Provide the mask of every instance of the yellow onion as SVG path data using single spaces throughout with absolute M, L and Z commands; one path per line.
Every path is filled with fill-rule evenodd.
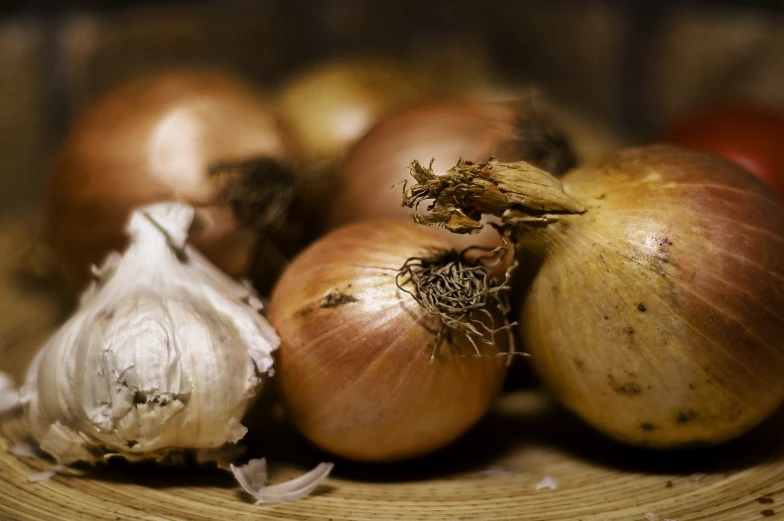
M 445 188 L 427 184 L 436 177 L 419 167 L 420 183 L 407 194 L 409 205 L 435 197 L 434 211 L 421 220 L 479 212 L 500 215 L 516 232 L 521 250 L 542 259 L 525 294 L 519 322 L 525 350 L 543 381 L 565 405 L 610 437 L 636 445 L 662 448 L 717 444 L 744 434 L 765 419 L 784 398 L 784 203 L 771 189 L 742 169 L 716 156 L 663 145 L 621 150 L 592 165 L 572 171 L 559 181 L 527 164 L 462 165 L 447 174 L 463 182 Z
M 235 196 L 249 197 L 249 207 L 265 198 L 259 191 L 268 175 L 274 184 L 287 179 L 283 165 L 285 157 L 284 143 L 270 105 L 249 86 L 236 79 L 212 72 L 179 71 L 142 78 L 122 86 L 95 102 L 79 117 L 57 154 L 48 188 L 48 219 L 52 240 L 67 280 L 76 288 L 84 287 L 91 264 L 100 265 L 110 250 L 122 250 L 125 246 L 124 225 L 134 208 L 159 201 L 175 199 L 190 203 L 208 215 L 212 225 L 192 235 L 194 245 L 224 271 L 236 276 L 248 274 L 258 241 L 258 234 L 238 216 L 231 204 Z
M 394 218 L 411 220 L 410 212 L 400 202 L 403 181 L 410 178 L 407 169 L 413 157 L 425 162 L 435 157 L 433 169 L 442 174 L 459 160 L 484 161 L 492 156 L 505 161 L 528 160 L 559 175 L 574 165 L 575 158 L 563 136 L 531 110 L 514 103 L 449 101 L 410 108 L 385 118 L 357 144 L 338 171 L 334 198 L 327 203 L 326 224 L 331 229 L 347 223 L 370 218 Z M 489 226 L 477 235 L 454 236 L 460 246 L 480 245 L 494 247 L 501 244 L 498 236 Z
M 382 115 L 422 99 L 430 89 L 422 80 L 417 81 L 401 67 L 393 63 L 377 59 L 357 58 L 324 63 L 302 71 L 288 80 L 282 88 L 278 102 L 281 118 L 296 149 L 298 160 L 306 170 L 314 175 L 320 174 L 337 159 L 341 158 L 351 146 L 368 131 Z
M 426 229 L 398 221 L 368 221 L 349 225 L 324 236 L 298 255 L 283 273 L 273 293 L 269 308 L 269 318 L 281 338 L 275 379 L 281 399 L 295 425 L 312 442 L 343 457 L 364 461 L 390 461 L 416 457 L 444 446 L 459 437 L 485 413 L 503 383 L 508 357 L 495 355 L 508 351 L 507 330 L 473 336 L 475 347 L 461 329 L 446 331 L 435 346 L 442 319 L 429 313 L 408 292 L 411 284 L 398 274 L 410 258 L 437 258 L 454 245 Z M 502 319 L 487 310 L 482 323 L 491 328 L 488 318 Z

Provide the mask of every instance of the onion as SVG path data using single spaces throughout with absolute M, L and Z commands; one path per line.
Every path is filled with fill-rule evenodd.
M 289 79 L 282 88 L 278 103 L 282 121 L 297 150 L 297 156 L 303 167 L 313 175 L 323 174 L 324 169 L 342 156 L 377 120 L 380 116 L 422 99 L 430 89 L 423 81 L 416 81 L 400 67 L 392 63 L 375 59 L 362 58 L 323 63 L 316 67 L 305 70 Z
M 475 213 L 503 214 L 504 222 L 515 230 L 522 250 L 541 257 L 541 264 L 528 289 L 520 316 L 520 332 L 532 362 L 544 382 L 563 403 L 605 434 L 631 444 L 661 448 L 716 444 L 744 434 L 771 414 L 784 398 L 784 204 L 767 186 L 733 163 L 713 155 L 665 146 L 652 146 L 618 151 L 595 165 L 575 170 L 563 177 L 563 190 L 557 179 L 527 164 L 460 165 L 448 174 L 450 183 L 428 184 L 436 175 L 414 164 L 420 183 L 408 191 L 406 204 L 414 205 L 436 197 L 432 213 L 421 218 L 422 222 Z
M 575 159 L 564 138 L 532 110 L 513 103 L 494 103 L 451 101 L 412 108 L 387 117 L 375 127 L 358 143 L 339 170 L 335 198 L 327 205 L 326 222 L 328 228 L 334 228 L 350 222 L 371 218 L 386 218 L 411 219 L 410 212 L 400 204 L 401 183 L 408 178 L 407 168 L 412 158 L 428 159 L 435 157 L 434 167 L 438 173 L 443 173 L 460 159 L 479 161 L 485 161 L 491 156 L 510 161 L 527 160 L 559 174 L 573 166 Z M 488 226 L 481 234 L 454 238 L 460 246 L 467 247 L 474 244 L 494 247 L 500 245 L 500 237 Z
M 784 138 L 784 114 L 774 108 L 749 103 L 733 102 L 726 102 L 713 105 L 694 112 L 685 114 L 660 133 L 660 138 L 662 142 L 718 154 L 738 164 L 769 184 L 780 196 L 784 197 L 784 150 L 781 145 Z
M 483 307 L 474 311 L 494 333 L 471 334 L 461 318 L 458 327 L 440 334 L 444 315 L 431 315 L 408 292 L 418 294 L 400 267 L 417 267 L 416 258 L 432 259 L 435 264 L 453 245 L 429 230 L 399 221 L 368 221 L 347 226 L 324 236 L 298 255 L 283 273 L 270 299 L 269 318 L 281 338 L 275 380 L 283 403 L 297 428 L 312 442 L 343 457 L 364 461 L 391 461 L 415 457 L 437 449 L 456 439 L 483 415 L 502 386 L 508 356 L 495 356 L 508 350 L 507 330 L 502 330 L 500 316 Z M 468 281 L 483 286 L 490 277 L 480 284 L 463 271 L 463 279 L 444 277 L 456 285 Z M 443 300 L 446 304 L 455 304 L 456 300 Z M 495 328 L 488 318 L 494 317 Z
M 280 218 L 279 207 L 267 205 L 275 201 L 290 182 L 283 168 L 285 147 L 271 108 L 253 89 L 237 80 L 216 73 L 192 71 L 162 74 L 133 81 L 108 94 L 86 110 L 73 127 L 58 152 L 48 190 L 48 218 L 52 239 L 65 275 L 74 288 L 82 288 L 88 278 L 90 265 L 100 265 L 109 250 L 122 250 L 125 246 L 124 225 L 133 209 L 160 200 L 179 199 L 199 207 L 213 224 L 193 236 L 193 243 L 214 263 L 231 275 L 245 275 L 250 268 L 258 240 L 256 230 L 246 225 L 245 218 L 267 220 L 263 224 L 272 224 Z M 262 215 L 237 215 L 235 211 L 245 205 L 248 212 L 263 208 L 270 210 Z

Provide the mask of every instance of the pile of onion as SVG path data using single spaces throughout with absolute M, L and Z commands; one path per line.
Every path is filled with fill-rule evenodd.
M 251 267 L 259 241 L 258 229 L 277 226 L 285 211 L 285 201 L 292 188 L 292 179 L 285 169 L 286 149 L 271 105 L 251 87 L 224 74 L 191 71 L 174 72 L 137 79 L 104 96 L 87 109 L 76 122 L 57 154 L 48 188 L 47 207 L 51 238 L 66 277 L 75 289 L 82 288 L 90 275 L 90 265 L 99 265 L 110 250 L 122 250 L 126 243 L 124 225 L 133 209 L 156 201 L 181 199 L 199 208 L 207 225 L 192 235 L 194 244 L 217 266 L 233 276 L 246 275 Z
M 422 222 L 463 222 L 453 230 L 461 233 L 482 225 L 471 215 L 498 215 L 516 237 L 520 250 L 539 257 L 540 264 L 525 292 L 519 323 L 525 349 L 543 381 L 564 404 L 607 435 L 627 443 L 661 448 L 716 444 L 740 436 L 764 420 L 784 399 L 784 204 L 766 185 L 740 167 L 718 156 L 663 145 L 621 150 L 592 165 L 573 170 L 560 180 L 526 163 L 461 164 L 448 173 L 446 180 L 415 163 L 412 168 L 419 182 L 406 193 L 406 204 L 423 210 L 427 200 L 429 211 Z
M 312 442 L 343 457 L 363 461 L 392 461 L 416 457 L 445 446 L 465 432 L 483 415 L 502 386 L 508 360 L 508 334 L 501 314 L 503 299 L 494 299 L 489 270 L 457 261 L 454 244 L 428 229 L 410 223 L 383 220 L 361 222 L 335 230 L 306 248 L 285 270 L 272 294 L 268 317 L 280 336 L 275 381 L 282 401 L 295 425 Z M 450 312 L 459 308 L 472 310 L 458 317 Z

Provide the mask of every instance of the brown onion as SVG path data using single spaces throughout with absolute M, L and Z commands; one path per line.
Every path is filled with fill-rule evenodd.
M 482 357 L 474 357 L 475 349 L 464 334 L 455 331 L 444 337 L 435 352 L 434 347 L 441 320 L 430 314 L 396 284 L 401 267 L 412 257 L 433 258 L 454 246 L 427 229 L 399 221 L 366 221 L 335 230 L 303 251 L 285 270 L 272 295 L 268 317 L 281 338 L 275 378 L 284 406 L 300 431 L 315 444 L 342 456 L 361 461 L 392 461 L 418 456 L 439 448 L 456 439 L 483 415 L 503 383 L 507 357 L 494 356 L 508 350 L 506 330 L 484 335 L 475 343 Z
M 288 80 L 282 88 L 278 103 L 282 121 L 297 150 L 298 161 L 313 175 L 323 173 L 323 168 L 337 160 L 385 114 L 422 99 L 430 89 L 422 80 L 417 81 L 401 67 L 393 63 L 375 59 L 364 58 L 327 62 L 301 72 Z M 321 168 L 312 168 L 318 164 Z
M 410 178 L 407 169 L 413 157 L 425 162 L 436 157 L 433 167 L 437 173 L 442 173 L 453 166 L 460 158 L 471 161 L 485 161 L 491 156 L 507 161 L 527 160 L 557 174 L 563 173 L 574 165 L 575 158 L 563 136 L 532 111 L 514 103 L 490 103 L 462 101 L 450 101 L 411 108 L 385 118 L 366 135 L 351 152 L 338 172 L 334 199 L 327 204 L 326 223 L 330 229 L 347 223 L 369 218 L 392 218 L 411 219 L 410 212 L 400 204 L 401 182 Z M 499 236 L 489 227 L 477 235 L 462 236 L 455 239 L 463 248 L 475 244 L 485 246 L 499 246 Z
M 527 292 L 520 318 L 520 332 L 535 367 L 545 383 L 563 403 L 605 434 L 631 444 L 660 448 L 717 444 L 745 433 L 771 414 L 784 398 L 784 204 L 771 189 L 739 167 L 717 156 L 672 147 L 651 146 L 622 150 L 593 165 L 575 170 L 563 177 L 563 191 L 556 179 L 530 166 L 493 163 L 470 166 L 475 185 L 472 192 L 463 186 L 428 192 L 421 183 L 409 193 L 409 204 L 438 196 L 437 213 L 447 215 L 451 203 L 457 211 L 503 214 L 506 222 L 515 228 L 522 250 L 541 257 L 541 264 Z
M 285 152 L 284 143 L 270 105 L 251 88 L 240 81 L 217 73 L 192 71 L 162 74 L 133 81 L 108 94 L 89 107 L 74 125 L 58 152 L 48 190 L 48 209 L 52 240 L 67 279 L 76 288 L 82 287 L 88 278 L 90 265 L 100 263 L 108 251 L 125 247 L 124 226 L 133 208 L 159 200 L 176 199 L 187 201 L 208 213 L 212 224 L 193 236 L 193 243 L 223 270 L 235 276 L 248 274 L 258 239 L 256 232 L 240 222 L 224 196 L 228 186 L 225 176 L 211 174 L 211 168 L 228 163 L 254 164 L 274 176 L 281 175 Z M 238 191 L 250 190 L 245 179 L 240 179 Z

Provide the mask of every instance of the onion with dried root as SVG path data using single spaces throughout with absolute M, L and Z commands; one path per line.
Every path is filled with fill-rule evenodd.
M 484 414 L 503 384 L 510 349 L 508 325 L 504 322 L 506 284 L 497 284 L 487 268 L 454 251 L 454 244 L 433 232 L 403 221 L 379 221 L 355 223 L 331 232 L 300 253 L 282 274 L 270 300 L 269 318 L 282 340 L 277 354 L 275 383 L 286 410 L 299 430 L 312 442 L 343 457 L 363 461 L 393 461 L 417 457 L 440 448 L 458 438 Z
M 716 444 L 740 436 L 764 420 L 784 400 L 784 203 L 770 188 L 731 162 L 712 155 L 663 145 L 621 150 L 592 165 L 569 172 L 561 181 L 527 163 L 461 163 L 442 177 L 414 162 L 411 170 L 418 183 L 405 192 L 405 203 L 412 208 L 432 199 L 428 209 L 417 216 L 419 222 L 463 233 L 482 227 L 477 216 L 488 214 L 500 217 L 520 249 L 541 259 L 524 296 L 519 329 L 532 362 L 545 383 L 564 404 L 599 430 L 616 439 L 641 446 L 665 448 Z
M 449 101 L 423 105 L 400 111 L 381 120 L 352 150 L 337 172 L 335 197 L 326 203 L 325 221 L 329 229 L 365 219 L 396 218 L 410 221 L 410 212 L 400 204 L 399 189 L 392 189 L 407 179 L 406 170 L 413 156 L 437 157 L 437 173 L 443 173 L 460 159 L 479 162 L 493 155 L 503 161 L 528 161 L 557 175 L 565 172 L 575 164 L 575 157 L 561 131 L 526 103 L 500 102 Z M 497 235 L 489 226 L 477 235 L 449 238 L 464 247 L 475 245 L 496 247 L 502 245 Z
M 241 80 L 213 72 L 181 71 L 140 78 L 125 84 L 96 101 L 76 121 L 56 155 L 47 195 L 48 223 L 53 244 L 66 277 L 75 290 L 84 289 L 90 277 L 90 265 L 100 265 L 111 250 L 122 250 L 128 243 L 123 229 L 134 208 L 161 201 L 178 200 L 192 204 L 208 215 L 212 224 L 192 233 L 191 242 L 217 266 L 235 277 L 250 273 L 261 235 L 280 226 L 296 184 L 288 170 L 286 147 L 271 104 Z

